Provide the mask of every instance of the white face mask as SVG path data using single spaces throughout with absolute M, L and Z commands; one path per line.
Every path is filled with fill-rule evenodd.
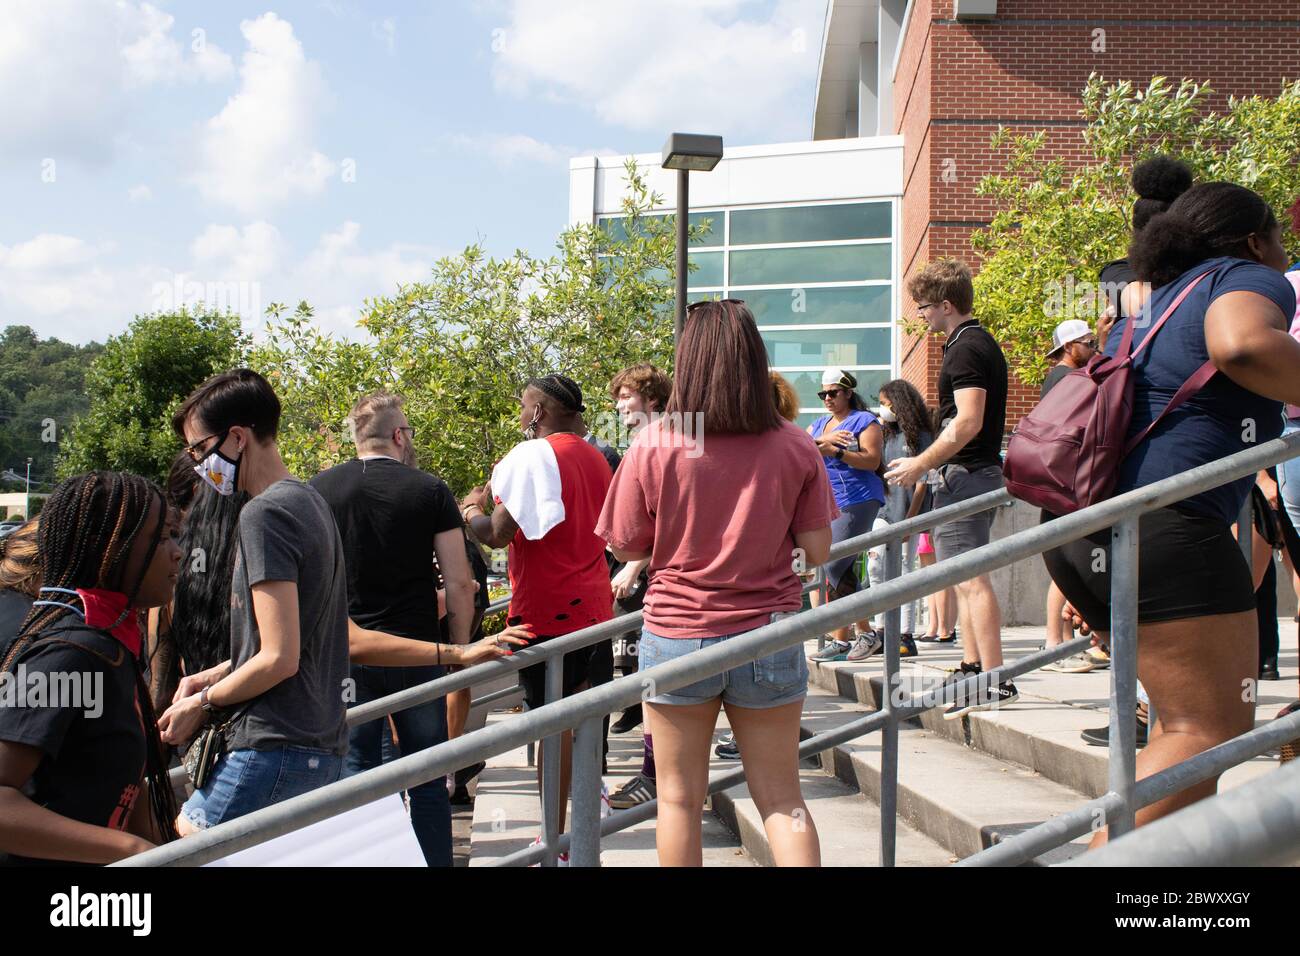
M 886 407 L 882 407 L 879 416 L 882 421 L 889 423 L 893 423 L 897 421 L 897 416 L 891 408 Z
M 202 480 L 219 494 L 223 496 L 233 495 L 237 488 L 237 479 L 240 460 L 231 460 L 215 449 L 201 464 L 194 466 L 196 472 Z

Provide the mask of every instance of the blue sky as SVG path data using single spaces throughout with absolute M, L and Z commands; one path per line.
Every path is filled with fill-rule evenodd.
M 425 275 L 432 261 L 481 238 L 493 254 L 549 252 L 567 217 L 568 159 L 575 154 L 657 151 L 670 129 L 720 132 L 730 145 L 803 140 L 809 135 L 825 0 L 374 0 L 221 1 L 7 0 L 0 9 L 0 325 L 22 324 L 69 341 L 101 340 L 124 329 L 133 315 L 199 296 L 218 296 L 243 311 L 249 328 L 260 327 L 259 310 L 272 301 L 310 300 L 324 329 L 350 335 L 363 300 Z

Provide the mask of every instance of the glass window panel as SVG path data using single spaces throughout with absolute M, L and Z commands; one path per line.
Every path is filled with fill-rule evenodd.
M 891 279 L 891 244 L 817 247 L 730 251 L 730 286 L 765 285 L 795 285 L 812 282 L 876 280 Z
M 777 367 L 819 365 L 848 367 L 849 366 L 891 364 L 891 328 L 850 329 L 836 330 L 761 331 L 770 365 Z
M 868 286 L 864 287 L 760 290 L 735 290 L 733 281 L 731 297 L 744 299 L 760 325 L 792 325 L 846 323 L 889 322 L 891 318 L 891 288 L 887 286 Z
M 692 252 L 687 259 L 699 268 L 688 272 L 688 288 L 706 288 L 721 287 L 723 283 L 723 252 Z M 648 271 L 648 275 L 651 279 L 663 282 L 671 282 L 671 272 L 665 268 L 657 268 Z
M 724 211 L 691 212 L 688 217 L 688 222 L 691 227 L 701 228 L 705 233 L 691 240 L 690 245 L 694 247 L 722 247 L 725 236 Z M 599 217 L 598 226 L 606 230 L 615 241 L 627 241 L 626 217 L 621 216 Z M 665 214 L 643 216 L 641 231 L 645 231 L 644 220 L 665 221 L 671 227 L 673 217 Z
M 891 237 L 891 205 L 886 202 L 733 210 L 731 214 L 731 245 L 790 243 Z
M 822 406 L 822 401 L 815 395 L 821 388 L 822 371 L 802 372 L 792 372 L 784 371 L 780 373 L 794 386 L 799 397 L 800 408 L 813 408 Z M 850 369 L 858 380 L 857 392 L 869 407 L 877 404 L 879 387 L 892 378 L 888 369 L 863 371 Z

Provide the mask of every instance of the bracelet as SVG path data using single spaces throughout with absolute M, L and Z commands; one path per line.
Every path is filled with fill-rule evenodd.
M 470 520 L 470 515 L 467 513 L 472 509 L 478 509 L 481 513 L 486 514 L 480 505 L 471 503 L 471 504 L 465 506 L 461 511 L 462 519 L 468 524 Z
M 200 696 L 200 705 L 203 712 L 207 714 L 211 714 L 216 713 L 217 707 L 210 702 L 209 697 L 209 686 L 205 686 L 201 691 Z

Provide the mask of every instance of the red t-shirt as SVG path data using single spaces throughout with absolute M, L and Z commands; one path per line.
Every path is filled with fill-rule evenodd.
M 772 612 L 798 610 L 801 606 L 801 586 L 794 569 L 795 534 L 829 526 L 838 513 L 822 458 L 810 436 L 792 424 L 758 434 L 709 434 L 686 444 L 657 422 L 648 425 L 633 443 L 614 478 L 595 532 L 621 550 L 651 553 L 649 586 L 644 603 L 646 627 L 657 635 L 672 638 L 702 638 L 734 634 L 768 624 Z
M 492 480 L 494 498 L 505 505 L 520 527 L 509 546 L 508 571 L 512 592 L 508 623 L 529 625 L 536 636 L 560 636 L 612 618 L 612 598 L 604 541 L 593 532 L 612 477 L 604 456 L 576 434 L 562 433 L 520 443 L 495 467 Z

